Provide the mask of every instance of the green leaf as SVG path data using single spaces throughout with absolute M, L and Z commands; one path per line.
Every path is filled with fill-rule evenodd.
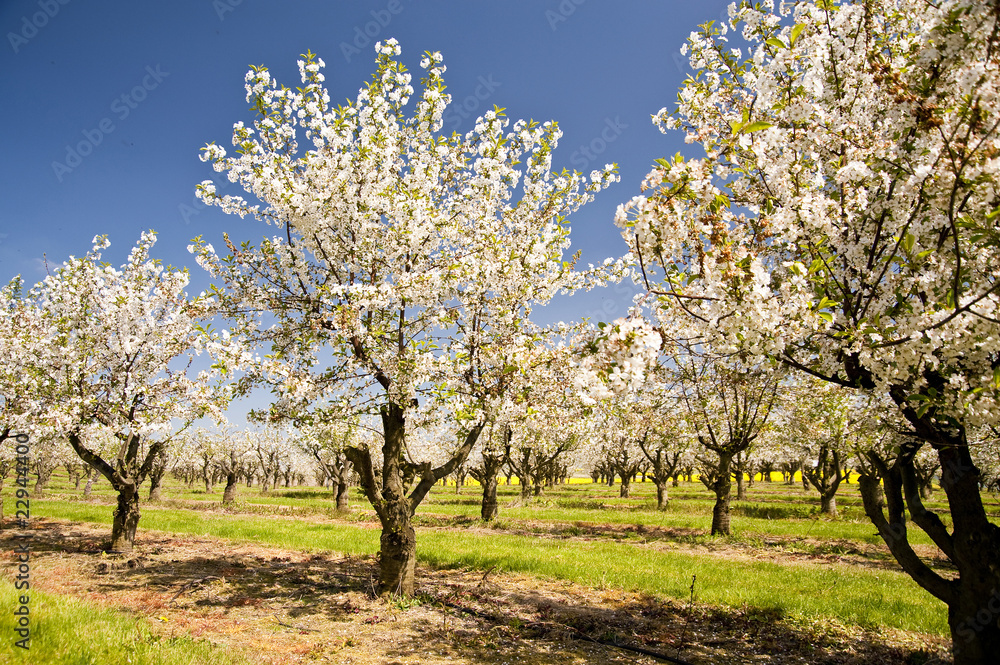
M 911 234 L 907 233 L 902 240 L 901 245 L 902 248 L 907 255 L 911 253 L 915 243 L 915 237 Z
M 805 24 L 796 24 L 793 28 L 791 32 L 790 43 L 793 47 L 796 42 L 804 30 L 806 26 Z
M 833 308 L 839 306 L 839 302 L 831 300 L 824 296 L 816 306 L 816 309 L 820 310 L 824 309 Z
M 775 37 L 771 37 L 773 38 L 768 39 L 765 43 L 772 46 L 776 48 L 782 49 L 787 48 L 783 41 Z
M 669 168 L 673 165 L 667 160 L 662 158 L 658 158 L 654 160 L 656 164 L 657 164 L 665 168 Z
M 743 132 L 748 133 L 766 129 L 772 127 L 774 123 L 770 123 L 765 121 L 756 121 L 745 126 L 742 130 Z

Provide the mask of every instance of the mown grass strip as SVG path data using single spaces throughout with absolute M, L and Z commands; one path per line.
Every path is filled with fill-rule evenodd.
M 0 663 L 29 663 L 35 665 L 104 665 L 116 663 L 128 663 L 132 665 L 233 665 L 247 661 L 207 642 L 184 637 L 167 638 L 154 634 L 143 619 L 137 619 L 116 611 L 103 609 L 73 598 L 45 593 L 35 589 L 17 590 L 9 581 L 0 581 L 0 633 L 3 637 L 0 647 Z M 29 620 L 30 640 L 28 650 L 15 646 L 15 617 L 12 612 L 21 596 L 27 594 L 29 598 Z
M 692 576 L 697 576 L 696 593 L 699 601 L 737 607 L 746 605 L 816 618 L 825 617 L 870 627 L 883 626 L 947 635 L 946 607 L 917 586 L 906 574 L 893 571 L 869 571 L 846 565 L 789 564 L 657 550 L 647 546 L 612 542 L 555 540 L 503 534 L 477 534 L 468 531 L 421 529 L 418 536 L 418 560 L 436 567 L 497 568 L 577 582 L 582 584 L 639 591 L 682 599 L 688 598 Z M 319 523 L 302 520 L 220 515 L 205 516 L 196 511 L 145 509 L 139 528 L 218 537 L 302 550 L 328 550 L 358 554 L 373 554 L 378 550 L 379 530 L 344 524 Z M 39 505 L 36 514 L 72 520 L 110 524 L 110 507 L 48 500 Z

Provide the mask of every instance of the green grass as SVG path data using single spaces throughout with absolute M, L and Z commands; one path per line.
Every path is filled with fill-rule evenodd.
M 516 571 L 606 588 L 619 588 L 687 599 L 692 575 L 697 575 L 697 600 L 734 606 L 748 606 L 815 618 L 832 618 L 869 627 L 881 625 L 947 635 L 946 608 L 900 572 L 854 566 L 753 560 L 747 555 L 766 546 L 772 536 L 780 539 L 786 550 L 850 551 L 851 543 L 882 544 L 862 509 L 857 484 L 843 485 L 837 499 L 842 518 L 833 520 L 818 516 L 818 496 L 800 485 L 758 482 L 749 489 L 749 501 L 732 503 L 732 536 L 723 540 L 709 536 L 713 496 L 698 482 L 671 487 L 669 510 L 656 512 L 654 484 L 633 482 L 631 498 L 620 498 L 618 488 L 586 482 L 559 486 L 522 505 L 519 486 L 500 485 L 501 516 L 494 533 L 477 533 L 450 528 L 418 528 L 418 559 L 432 566 Z M 378 548 L 377 519 L 356 487 L 352 491 L 353 514 L 320 525 L 309 516 L 333 514 L 333 495 L 328 489 L 304 487 L 277 488 L 262 496 L 258 488 L 239 487 L 236 504 L 222 514 L 189 508 L 217 508 L 222 488 L 207 494 L 202 487 L 189 489 L 168 478 L 163 507 L 143 506 L 142 529 L 214 536 L 292 549 L 374 554 Z M 479 519 L 479 487 L 469 486 L 458 495 L 453 488 L 438 485 L 418 509 L 417 525 L 465 527 Z M 33 502 L 33 515 L 110 524 L 112 505 L 83 502 L 64 474 L 53 479 L 48 499 Z M 734 546 L 727 557 L 670 550 L 672 543 L 687 546 Z M 639 542 L 645 537 L 624 525 L 680 530 L 650 545 Z M 593 540 L 551 540 L 529 535 L 538 530 L 575 535 L 591 534 L 595 525 L 597 533 Z M 925 504 L 950 522 L 944 494 L 939 490 Z M 984 495 L 984 504 L 991 517 L 1000 516 L 1000 503 L 995 495 Z M 95 488 L 95 498 L 107 502 L 113 497 L 105 481 Z M 930 544 L 930 540 L 918 529 L 909 530 L 913 544 Z M 273 517 L 292 512 L 297 519 Z
M 811 617 L 831 617 L 869 627 L 881 625 L 932 633 L 947 634 L 946 608 L 902 573 L 860 571 L 847 565 L 829 566 L 733 560 L 675 552 L 656 551 L 645 547 L 597 541 L 571 543 L 507 535 L 472 538 L 437 532 L 418 536 L 418 557 L 422 562 L 441 567 L 464 566 L 487 570 L 490 566 L 586 584 L 637 591 L 683 599 L 688 597 L 692 576 L 696 576 L 697 600 L 737 607 L 747 605 Z
M 355 554 L 368 554 L 378 551 L 380 530 L 348 525 L 331 526 L 302 519 L 277 519 L 269 517 L 206 514 L 199 511 L 158 509 L 145 507 L 142 511 L 138 537 L 141 541 L 141 529 L 152 529 L 182 534 L 205 535 L 308 551 L 329 550 Z M 35 516 L 50 517 L 111 525 L 112 506 L 56 501 L 41 501 L 34 512 Z
M 539 523 L 564 530 L 582 524 L 625 525 L 687 530 L 706 533 L 710 530 L 713 499 L 700 483 L 683 483 L 677 488 L 670 488 L 671 502 L 668 511 L 655 511 L 654 484 L 633 482 L 631 498 L 618 498 L 618 489 L 591 483 L 562 485 L 523 506 L 518 505 L 520 488 L 516 486 L 500 486 L 501 516 L 508 529 L 539 530 Z M 756 542 L 770 537 L 849 541 L 861 544 L 880 545 L 882 541 L 863 512 L 856 484 L 843 485 L 838 497 L 841 519 L 833 520 L 818 516 L 818 498 L 814 492 L 802 490 L 801 484 L 766 483 L 758 481 L 749 490 L 750 501 L 732 503 L 732 533 L 736 540 Z M 227 510 L 252 514 L 332 514 L 333 499 L 330 490 L 301 487 L 277 489 L 263 496 L 258 489 L 240 486 L 236 504 Z M 418 518 L 450 517 L 457 519 L 476 519 L 479 515 L 479 495 L 477 486 L 465 488 L 462 494 L 456 494 L 453 486 L 446 488 L 437 485 L 418 509 Z M 169 478 L 165 496 L 174 503 L 169 507 L 205 506 L 218 508 L 221 492 L 206 494 L 202 488 L 190 490 Z M 350 516 L 338 516 L 340 520 L 375 522 L 375 516 L 358 490 L 354 487 L 351 500 L 355 510 Z M 64 478 L 53 479 L 51 496 L 72 499 L 80 496 Z M 937 510 L 947 525 L 951 520 L 939 489 L 932 500 L 926 502 L 928 509 Z M 920 529 L 910 529 L 910 543 L 930 546 L 932 542 Z M 1000 511 L 995 497 L 988 495 L 983 498 L 989 514 L 996 516 Z M 104 482 L 94 494 L 104 500 L 112 499 Z
M 3 637 L 0 647 L 0 663 L 30 663 L 36 665 L 114 665 L 127 663 L 131 665 L 229 665 L 246 662 L 211 644 L 185 637 L 161 637 L 152 632 L 144 619 L 136 619 L 118 611 L 106 610 L 76 599 L 41 592 L 35 589 L 20 592 L 9 582 L 0 580 L 0 633 Z M 16 647 L 15 625 L 13 611 L 21 595 L 29 593 L 30 639 L 28 650 Z
M 626 589 L 682 599 L 688 597 L 692 574 L 697 576 L 696 590 L 699 601 L 735 606 L 750 605 L 814 618 L 831 617 L 868 627 L 880 625 L 947 635 L 946 607 L 917 586 L 909 577 L 900 572 L 863 570 L 845 565 L 785 564 L 656 550 L 644 545 L 605 541 L 558 541 L 506 534 L 480 534 L 437 529 L 418 529 L 418 560 L 436 567 L 469 567 L 482 570 L 493 568 L 574 581 L 582 584 Z M 330 550 L 348 553 L 373 554 L 378 550 L 379 530 L 347 524 L 321 524 L 301 519 L 279 519 L 237 515 L 208 515 L 195 511 L 145 508 L 139 529 L 148 529 L 213 536 L 301 550 Z M 37 515 L 110 525 L 111 507 L 60 501 L 43 501 L 34 509 Z
M 711 527 L 711 501 L 700 506 L 691 502 L 675 501 L 667 511 L 656 511 L 652 505 L 640 510 L 618 510 L 614 508 L 563 508 L 556 505 L 540 505 L 520 507 L 502 507 L 500 516 L 506 521 L 537 521 L 573 524 L 582 522 L 593 524 L 638 525 L 663 528 L 692 529 L 709 532 Z M 768 518 L 743 516 L 765 511 L 759 504 L 734 502 L 732 506 L 732 532 L 735 537 L 788 536 L 822 539 L 839 539 L 874 544 L 882 542 L 868 518 L 830 520 L 813 517 L 782 517 Z M 478 502 L 474 511 L 461 506 L 428 502 L 419 508 L 417 515 L 434 514 L 457 516 L 479 517 Z M 932 544 L 931 539 L 919 530 L 912 530 L 910 534 L 912 544 Z

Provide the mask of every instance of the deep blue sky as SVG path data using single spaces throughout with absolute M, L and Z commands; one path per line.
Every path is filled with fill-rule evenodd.
M 4 91 L 0 109 L 0 189 L 0 280 L 19 273 L 31 284 L 44 276 L 43 254 L 51 264 L 87 252 L 94 234 L 108 234 L 113 244 L 104 258 L 119 265 L 143 229 L 159 232 L 154 255 L 172 266 L 190 266 L 195 293 L 208 285 L 208 278 L 185 251 L 190 239 L 200 234 L 218 247 L 224 230 L 238 240 L 258 240 L 268 228 L 196 204 L 193 187 L 215 173 L 198 159 L 199 149 L 212 140 L 229 148 L 233 122 L 253 120 L 244 98 L 243 77 L 249 65 L 264 65 L 286 86 L 298 84 L 296 59 L 309 48 L 325 60 L 327 84 L 334 100 L 354 97 L 374 68 L 374 41 L 397 37 L 404 61 L 414 72 L 423 50 L 442 51 L 448 69 L 444 77 L 454 101 L 446 117 L 446 129 L 470 130 L 475 118 L 494 104 L 505 107 L 511 119 L 557 120 L 564 133 L 553 164 L 586 172 L 617 161 L 623 179 L 572 218 L 574 249 L 582 249 L 584 264 L 622 255 L 626 247 L 612 221 L 616 206 L 634 195 L 654 159 L 684 149 L 681 136 L 664 136 L 650 123 L 650 114 L 673 103 L 687 67 L 677 50 L 697 25 L 725 14 L 725 1 L 637 0 L 448 0 L 296 0 L 278 3 L 259 0 L 177 0 L 159 3 L 68 0 L 5 0 L 0 3 L 0 85 Z M 561 300 L 539 318 L 572 320 L 588 314 L 606 321 L 623 313 L 631 298 L 620 289 Z

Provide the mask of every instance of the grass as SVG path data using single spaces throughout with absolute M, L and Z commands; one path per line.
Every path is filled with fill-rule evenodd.
M 657 550 L 638 544 L 604 541 L 569 541 L 505 534 L 484 534 L 437 529 L 418 529 L 418 561 L 433 566 L 515 571 L 607 588 L 619 588 L 682 599 L 688 598 L 692 575 L 697 576 L 696 589 L 698 600 L 738 607 L 745 605 L 815 618 L 828 617 L 869 627 L 881 625 L 947 635 L 946 607 L 917 586 L 907 575 L 898 572 L 862 570 L 852 566 L 780 563 Z M 212 515 L 190 510 L 146 509 L 139 528 L 212 536 L 307 551 L 328 550 L 359 554 L 373 554 L 378 550 L 379 530 L 343 523 L 317 523 L 302 519 L 279 519 L 237 515 Z M 49 500 L 40 503 L 35 514 L 78 521 L 111 524 L 111 511 L 108 506 Z
M 631 498 L 620 498 L 618 488 L 583 481 L 559 486 L 522 504 L 519 486 L 500 485 L 501 516 L 492 533 L 468 530 L 479 521 L 479 487 L 468 487 L 460 495 L 451 487 L 436 486 L 418 510 L 418 558 L 425 565 L 515 571 L 610 589 L 625 589 L 687 600 L 692 576 L 696 576 L 697 600 L 739 607 L 751 607 L 810 618 L 830 618 L 867 627 L 886 626 L 947 635 L 946 608 L 901 572 L 841 564 L 800 563 L 752 559 L 753 552 L 773 546 L 772 537 L 787 551 L 830 553 L 850 552 L 853 544 L 882 544 L 862 510 L 857 484 L 843 485 L 838 495 L 839 520 L 818 515 L 818 495 L 795 484 L 757 482 L 749 490 L 750 501 L 732 502 L 732 536 L 723 540 L 709 536 L 713 496 L 698 482 L 671 487 L 669 509 L 656 511 L 654 484 L 633 482 Z M 352 489 L 352 514 L 336 515 L 334 524 L 309 519 L 315 515 L 333 516 L 333 496 L 329 490 L 305 487 L 277 488 L 262 496 L 257 488 L 239 487 L 237 503 L 222 514 L 203 509 L 218 508 L 222 490 L 189 489 L 169 478 L 162 506 L 144 505 L 140 531 L 147 529 L 218 537 L 298 550 L 328 550 L 357 554 L 375 554 L 380 536 L 375 516 L 357 489 Z M 79 501 L 80 492 L 63 477 L 54 477 L 48 499 L 34 501 L 33 514 L 109 525 L 113 506 Z M 645 543 L 645 536 L 623 526 L 671 530 L 652 546 Z M 950 522 L 944 495 L 939 491 L 925 504 Z M 989 516 L 1000 517 L 1000 501 L 988 494 L 983 498 Z M 591 540 L 538 538 L 539 531 L 585 536 Z M 107 502 L 113 498 L 105 482 L 94 488 L 95 500 Z M 915 545 L 932 543 L 920 530 L 912 529 L 909 536 Z M 696 554 L 689 548 L 703 546 L 728 554 Z M 669 551 L 680 544 L 686 551 Z
M 737 607 L 745 605 L 812 617 L 835 617 L 843 621 L 869 627 L 881 625 L 947 635 L 946 606 L 927 594 L 903 573 L 859 571 L 848 566 L 828 566 L 733 560 L 673 552 L 654 551 L 643 547 L 604 542 L 572 543 L 504 535 L 470 539 L 467 533 L 460 538 L 433 532 L 418 537 L 418 559 L 434 566 L 466 566 L 480 569 L 497 568 L 568 580 L 588 585 L 624 589 L 681 599 L 688 598 L 692 576 L 696 576 L 697 600 Z
M 619 498 L 618 488 L 589 482 L 563 484 L 522 506 L 518 485 L 501 485 L 498 492 L 503 523 L 509 530 L 540 531 L 539 523 L 561 531 L 578 526 L 601 524 L 619 527 L 627 525 L 708 533 L 714 499 L 701 483 L 684 483 L 670 490 L 671 501 L 668 511 L 656 511 L 653 483 L 632 482 L 632 498 Z M 846 541 L 868 545 L 881 545 L 881 540 L 862 509 L 857 483 L 842 485 L 838 496 L 840 519 L 832 520 L 818 514 L 818 498 L 815 492 L 803 490 L 801 483 L 789 484 L 758 481 L 749 490 L 750 501 L 732 503 L 732 533 L 735 540 L 758 541 L 772 537 Z M 329 489 L 301 487 L 277 488 L 262 496 L 258 488 L 239 487 L 236 504 L 226 508 L 227 512 L 253 514 L 332 515 L 334 499 Z M 454 492 L 454 485 L 444 487 L 437 485 L 418 509 L 418 523 L 447 525 L 447 518 L 460 522 L 479 518 L 479 487 L 466 487 L 461 495 Z M 168 477 L 165 492 L 168 508 L 204 507 L 218 509 L 222 491 L 206 493 L 203 488 L 190 489 Z M 352 488 L 353 514 L 336 516 L 339 521 L 374 522 L 376 518 L 358 489 Z M 63 475 L 53 478 L 50 495 L 77 501 L 81 495 Z M 938 490 L 925 506 L 937 511 L 946 525 L 951 523 L 943 493 Z M 910 543 L 929 546 L 933 543 L 920 529 L 910 529 Z M 994 496 L 985 496 L 987 513 L 996 519 L 1000 514 L 1000 505 Z M 109 501 L 113 496 L 104 480 L 94 490 L 95 499 Z
M 691 491 L 692 485 L 675 495 L 668 510 L 656 512 L 651 483 L 645 483 L 631 499 L 618 499 L 616 489 L 610 491 L 605 487 L 590 485 L 562 486 L 553 495 L 535 498 L 527 505 L 518 507 L 519 491 L 503 487 L 498 497 L 502 504 L 501 517 L 510 528 L 527 528 L 531 524 L 540 522 L 565 525 L 586 524 L 636 525 L 669 529 L 710 531 L 713 501 L 707 498 L 704 489 L 699 493 Z M 733 502 L 732 507 L 732 530 L 734 537 L 757 539 L 770 536 L 847 540 L 868 544 L 881 544 L 881 539 L 859 507 L 851 511 L 850 500 L 843 500 L 842 520 L 829 520 L 812 513 L 806 495 L 783 494 L 784 501 Z M 289 492 L 291 497 L 279 492 L 261 497 L 257 492 L 242 492 L 229 511 L 262 514 L 332 514 L 334 501 L 327 491 L 296 489 Z M 417 518 L 436 516 L 478 519 L 480 512 L 480 498 L 471 488 L 459 496 L 451 489 L 436 488 L 418 508 Z M 202 490 L 191 493 L 168 493 L 170 507 L 192 507 L 219 508 L 220 493 L 205 495 Z M 355 488 L 351 497 L 354 513 L 337 518 L 352 521 L 375 521 L 374 514 Z M 929 545 L 933 542 L 920 530 L 911 530 L 911 543 Z M 96 498 L 110 502 L 111 495 L 102 496 L 95 493 Z M 790 503 L 796 497 L 799 503 Z
M 236 660 L 232 654 L 207 642 L 184 637 L 162 637 L 151 631 L 145 620 L 129 616 L 121 612 L 103 609 L 76 599 L 41 592 L 37 590 L 19 591 L 8 581 L 0 581 L 0 631 L 0 662 L 57 665 L 99 665 L 125 663 L 132 665 L 233 665 L 244 660 Z M 13 609 L 18 606 L 18 600 L 24 593 L 29 593 L 30 639 L 28 651 L 15 646 Z

